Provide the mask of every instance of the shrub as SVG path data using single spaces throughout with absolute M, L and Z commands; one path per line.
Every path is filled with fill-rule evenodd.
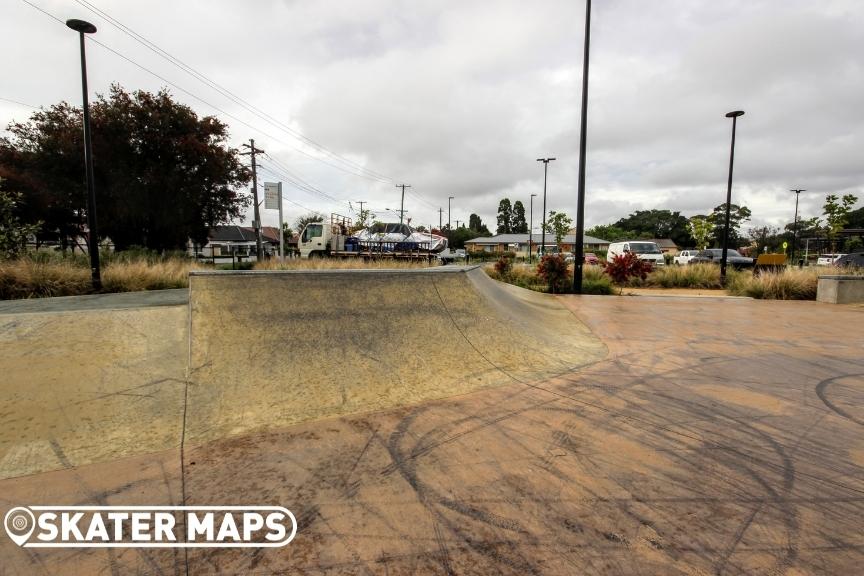
M 499 275 L 504 276 L 508 276 L 511 272 L 513 265 L 513 259 L 503 254 L 496 262 L 494 266 L 495 270 Z
M 645 282 L 647 286 L 667 288 L 698 288 L 702 289 L 721 288 L 719 272 L 719 266 L 708 263 L 679 266 L 668 266 L 655 269 L 648 276 Z
M 613 259 L 605 264 L 605 271 L 612 279 L 616 284 L 624 286 L 631 278 L 638 278 L 644 281 L 647 277 L 652 268 L 651 264 L 646 261 L 640 260 L 636 254 L 632 252 L 628 252 L 620 255 L 616 255 Z
M 569 280 L 568 267 L 563 256 L 556 254 L 549 255 L 544 255 L 537 267 L 537 275 L 544 280 L 550 293 L 556 293 L 565 292 Z
M 787 269 L 780 272 L 764 272 L 757 276 L 743 272 L 730 275 L 727 288 L 732 295 L 747 296 L 758 299 L 797 300 L 815 300 L 818 280 L 819 271 L 810 269 L 801 270 L 793 269 Z
M 612 294 L 614 290 L 611 279 L 600 266 L 585 266 L 583 269 L 582 294 L 592 294 L 607 295 Z

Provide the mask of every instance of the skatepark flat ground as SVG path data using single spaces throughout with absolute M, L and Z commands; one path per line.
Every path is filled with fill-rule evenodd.
M 189 342 L 215 328 L 196 326 L 193 305 L 53 313 L 5 312 L 0 318 L 6 334 L 35 341 L 44 322 L 59 322 L 63 329 L 101 313 L 117 322 L 100 336 L 106 345 L 127 325 L 162 336 L 160 344 L 128 346 L 126 357 L 96 371 L 106 389 L 81 404 L 89 429 L 61 421 L 80 408 L 63 405 L 53 429 L 28 403 L 36 402 L 22 386 L 3 390 L 0 411 L 12 423 L 0 437 L 0 513 L 15 505 L 62 504 L 165 505 L 282 505 L 294 511 L 299 527 L 295 541 L 280 549 L 96 550 L 31 550 L 0 538 L 0 574 L 684 574 L 853 574 L 864 563 L 864 334 L 864 309 L 807 302 L 777 302 L 740 299 L 525 295 L 525 305 L 557 323 L 565 318 L 574 325 L 568 337 L 587 362 L 546 372 L 542 365 L 506 364 L 505 355 L 472 370 L 480 383 L 446 392 L 448 375 L 429 377 L 442 389 L 385 401 L 346 391 L 341 403 L 316 407 L 303 418 L 267 413 L 286 425 L 265 425 L 254 416 L 269 409 L 254 399 L 242 407 L 252 415 L 237 421 L 222 413 L 241 396 L 229 391 L 226 402 L 212 402 L 203 395 L 215 381 L 204 367 L 219 359 L 191 353 L 191 375 L 184 374 Z M 450 355 L 450 362 L 483 364 L 493 348 L 521 334 L 505 334 L 487 341 L 461 323 L 479 310 L 477 322 L 488 322 L 497 309 L 480 301 L 462 311 L 448 304 L 445 291 L 442 304 L 456 327 L 443 349 L 461 350 L 471 342 L 479 360 Z M 187 381 L 191 401 L 200 396 L 194 442 L 179 446 L 182 415 L 175 411 L 182 387 L 177 381 Z M 128 433 L 92 437 L 118 427 L 117 421 L 101 422 L 96 415 L 107 409 L 129 411 Z M 0 368 L 7 373 L 22 362 L 23 346 L 6 348 L 0 354 Z M 477 293 L 490 298 L 523 298 L 520 293 L 479 282 Z M 106 390 L 120 373 L 137 381 L 138 391 Z M 162 359 L 157 368 L 142 361 L 149 354 Z M 157 422 L 134 418 L 140 414 L 160 414 Z M 281 396 L 282 407 L 305 401 Z M 219 421 L 215 432 L 206 428 L 205 420 Z M 59 375 L 38 372 L 55 384 Z

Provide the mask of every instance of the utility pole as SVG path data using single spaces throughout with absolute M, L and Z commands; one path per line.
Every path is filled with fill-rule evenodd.
M 726 205 L 725 218 L 725 225 L 724 229 L 720 273 L 720 282 L 722 287 L 726 287 L 727 258 L 730 221 L 732 180 L 733 176 L 735 142 L 737 118 L 743 115 L 745 111 L 733 111 L 724 115 L 728 118 L 732 118 L 732 132 L 730 154 L 728 179 Z
M 256 156 L 257 153 L 263 153 L 264 151 L 256 148 L 254 144 L 254 139 L 250 139 L 250 145 L 243 144 L 243 147 L 248 147 L 250 151 L 242 154 L 251 156 L 252 181 L 252 185 L 254 208 L 254 217 L 253 226 L 256 239 L 257 261 L 262 263 L 263 257 L 263 250 L 261 234 L 261 222 L 258 198 Z
M 456 226 L 458 230 L 461 221 L 460 220 L 456 220 Z
M 793 222 L 793 232 L 792 255 L 792 263 L 794 267 L 795 262 L 797 243 L 797 235 L 798 213 L 798 205 L 800 193 L 806 191 L 805 189 L 791 189 L 792 192 L 796 193 L 795 214 Z
M 402 189 L 401 199 L 400 212 L 400 226 L 403 222 L 404 208 L 404 202 L 405 188 L 411 187 L 410 185 L 401 184 L 395 186 Z

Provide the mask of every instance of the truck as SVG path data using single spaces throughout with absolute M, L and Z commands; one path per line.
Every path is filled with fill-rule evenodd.
M 369 228 L 355 231 L 351 218 L 333 213 L 330 217 L 330 222 L 309 222 L 302 231 L 298 243 L 298 250 L 301 258 L 307 259 L 321 257 L 362 258 L 389 258 L 429 260 L 447 247 L 447 239 L 434 234 L 415 232 L 405 223 L 377 223 Z

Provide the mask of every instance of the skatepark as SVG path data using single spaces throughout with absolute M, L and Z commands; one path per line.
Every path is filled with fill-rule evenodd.
M 864 562 L 864 437 L 863 308 L 816 303 L 714 298 L 544 295 L 492 281 L 477 267 L 421 270 L 192 273 L 189 290 L 11 302 L 0 304 L 0 416 L 0 513 L 18 505 L 277 505 L 290 509 L 297 518 L 297 538 L 276 549 L 27 549 L 0 538 L 0 574 L 849 574 Z

